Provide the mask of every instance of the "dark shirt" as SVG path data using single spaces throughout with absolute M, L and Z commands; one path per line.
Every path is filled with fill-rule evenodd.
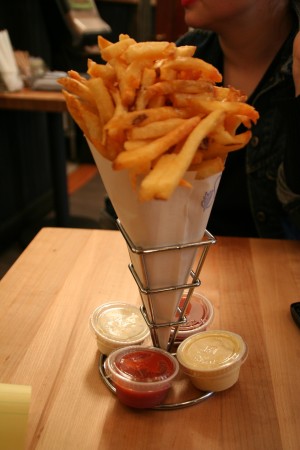
M 245 148 L 238 151 L 230 152 L 227 157 L 225 167 L 216 196 L 207 227 L 210 232 L 216 235 L 239 236 L 250 236 L 254 237 L 258 236 L 252 216 L 247 188 L 246 165 L 245 159 L 246 155 Z M 209 44 L 203 48 L 198 46 L 196 51 L 195 56 L 200 58 L 212 64 L 218 69 L 220 73 L 223 73 L 223 57 L 219 43 L 218 38 L 215 34 L 211 34 Z M 195 42 L 191 42 L 190 45 L 199 45 L 197 37 Z M 181 45 L 181 39 L 177 44 Z
M 207 227 L 210 232 L 215 235 L 238 236 L 247 236 L 256 237 L 258 236 L 252 216 L 246 182 L 245 159 L 245 149 L 232 152 L 228 155 L 214 203 L 210 216 Z
M 288 104 L 294 101 L 294 87 L 291 68 L 292 43 L 298 28 L 296 21 L 291 33 L 248 101 L 258 110 L 260 117 L 257 124 L 252 127 L 253 137 L 245 148 L 235 152 L 229 153 L 208 224 L 208 230 L 216 235 L 226 235 L 280 238 L 287 237 L 285 222 L 290 220 L 289 214 L 294 212 L 298 215 L 299 199 L 294 210 L 280 203 L 276 193 L 277 179 L 277 174 L 284 159 L 284 155 L 288 139 L 288 128 L 284 126 L 280 109 L 281 103 L 286 100 Z M 214 65 L 222 74 L 223 70 L 223 58 L 217 35 L 211 32 L 196 30 L 185 35 L 178 41 L 177 45 L 196 45 L 195 57 L 200 58 Z M 297 127 L 295 117 L 291 125 Z M 293 142 L 293 148 L 299 147 L 298 143 Z

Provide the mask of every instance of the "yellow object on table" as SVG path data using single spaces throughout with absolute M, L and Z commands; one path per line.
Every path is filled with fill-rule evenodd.
M 0 383 L 0 450 L 20 450 L 24 448 L 25 444 L 25 438 L 27 426 L 29 409 L 31 397 L 31 386 L 6 384 Z

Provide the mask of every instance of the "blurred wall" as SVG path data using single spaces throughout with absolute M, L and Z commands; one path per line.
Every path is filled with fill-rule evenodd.
M 49 132 L 59 132 L 63 130 L 50 130 L 46 113 L 7 111 L 0 110 L 0 247 L 5 247 L 11 240 L 18 239 L 24 230 L 34 224 L 52 208 L 53 202 L 50 165 L 49 143 Z M 34 56 L 41 56 L 49 65 L 51 61 L 51 53 L 50 46 L 41 5 L 44 0 L 11 0 L 7 1 L 1 0 L 0 5 L 0 28 L 8 30 L 13 47 L 20 50 L 27 50 Z

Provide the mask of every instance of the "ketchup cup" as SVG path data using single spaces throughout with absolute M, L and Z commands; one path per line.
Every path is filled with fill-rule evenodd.
M 180 342 L 188 337 L 193 334 L 204 331 L 210 326 L 213 320 L 214 316 L 214 308 L 211 302 L 203 295 L 194 291 L 191 296 L 189 302 L 185 315 L 186 319 L 186 323 L 179 326 L 179 328 L 176 337 L 176 342 Z M 185 291 L 182 297 L 180 302 L 179 307 L 183 307 L 188 291 Z
M 116 389 L 116 395 L 121 402 L 126 405 L 135 408 L 151 408 L 160 405 L 164 400 L 171 386 L 172 381 L 177 374 L 179 369 L 179 364 L 174 356 L 162 349 L 152 347 L 130 346 L 112 352 L 105 361 L 105 369 L 107 374 L 111 379 Z

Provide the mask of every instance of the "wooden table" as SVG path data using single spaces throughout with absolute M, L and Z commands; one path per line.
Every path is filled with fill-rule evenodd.
M 25 88 L 18 92 L 0 92 L 0 109 L 24 111 L 41 112 L 49 113 L 48 115 L 51 132 L 49 135 L 50 145 L 50 154 L 52 166 L 52 175 L 57 226 L 70 226 L 69 208 L 67 185 L 66 162 L 66 155 L 64 138 L 63 134 L 62 117 L 62 113 L 67 111 L 66 103 L 62 93 L 54 91 L 36 91 Z
M 173 411 L 132 410 L 122 405 L 103 383 L 98 371 L 99 354 L 88 324 L 90 313 L 101 303 L 117 300 L 140 304 L 137 287 L 127 266 L 129 258 L 125 242 L 119 231 L 44 228 L 36 237 L 0 282 L 0 382 L 31 385 L 32 392 L 26 448 L 48 450 L 139 449 L 240 450 L 298 450 L 300 441 L 300 356 L 299 347 L 300 331 L 290 316 L 290 304 L 300 299 L 300 242 L 241 238 L 219 238 L 209 251 L 201 275 L 202 285 L 198 290 L 210 298 L 215 308 L 215 318 L 211 328 L 227 329 L 241 334 L 249 346 L 249 356 L 241 370 L 239 382 L 233 387 L 195 406 Z

